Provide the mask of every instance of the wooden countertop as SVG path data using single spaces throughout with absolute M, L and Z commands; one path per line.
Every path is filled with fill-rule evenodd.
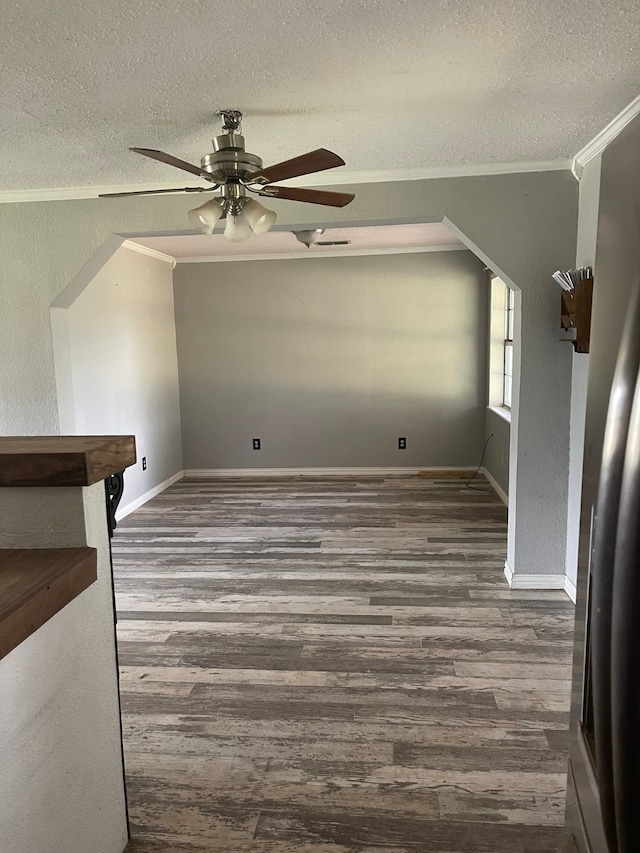
M 22 549 L 0 550 L 0 659 L 4 657 L 97 579 L 97 549 L 85 547 L 75 548 L 45 549 Z
M 87 486 L 99 481 L 136 463 L 135 437 L 130 436 L 56 436 L 0 437 L 0 486 Z

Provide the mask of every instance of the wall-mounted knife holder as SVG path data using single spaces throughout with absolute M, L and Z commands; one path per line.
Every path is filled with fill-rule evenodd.
M 561 290 L 561 328 L 567 331 L 574 330 L 574 336 L 566 339 L 573 343 L 575 351 L 581 353 L 589 353 L 593 285 L 593 278 L 588 278 L 581 281 L 570 291 Z

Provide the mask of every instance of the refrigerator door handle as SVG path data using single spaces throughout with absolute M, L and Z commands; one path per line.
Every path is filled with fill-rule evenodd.
M 612 717 L 611 688 L 613 579 L 621 488 L 629 423 L 640 359 L 640 287 L 636 287 L 631 300 L 623 331 L 611 389 L 604 439 L 592 544 L 591 651 L 596 765 L 603 826 L 610 853 L 622 853 L 618 846 L 616 820 L 614 776 L 612 749 Z
M 638 626 L 640 622 L 640 371 L 637 378 L 627 440 L 616 541 L 612 604 L 612 665 L 611 669 L 612 755 L 616 825 L 619 853 L 635 853 L 640 850 L 640 818 L 638 806 L 638 792 L 640 788 L 640 644 L 638 640 Z M 640 316 L 636 328 L 640 336 Z

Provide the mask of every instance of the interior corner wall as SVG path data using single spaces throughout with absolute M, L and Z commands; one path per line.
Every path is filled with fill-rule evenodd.
M 484 435 L 487 322 L 487 282 L 482 263 L 468 251 L 177 265 L 175 272 L 175 300 L 185 469 L 438 466 L 475 466 L 479 462 Z M 407 450 L 398 450 L 398 437 L 407 437 Z M 252 438 L 261 438 L 261 451 L 252 450 Z
M 55 308 L 52 314 L 66 314 L 66 341 L 53 324 L 55 358 L 64 358 L 70 366 L 75 434 L 134 434 L 136 439 L 137 464 L 126 470 L 122 507 L 133 504 L 182 469 L 182 457 L 172 269 L 168 262 L 121 247 L 112 256 L 67 309 Z M 146 457 L 147 469 L 142 471 L 141 457 Z

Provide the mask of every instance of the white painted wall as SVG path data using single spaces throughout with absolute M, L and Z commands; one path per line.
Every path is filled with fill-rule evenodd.
M 136 439 L 137 464 L 126 471 L 122 508 L 135 504 L 182 469 L 180 413 L 171 264 L 121 246 L 78 293 L 73 293 L 68 308 L 69 294 L 64 293 L 52 309 L 53 340 L 58 382 L 61 391 L 59 403 L 61 433 L 66 434 L 134 434 Z M 147 470 L 142 470 L 142 457 L 147 459 Z
M 98 580 L 0 661 L 0 853 L 121 853 L 127 841 L 121 754 L 109 549 L 106 525 L 104 484 L 100 482 L 88 488 L 0 488 L 0 547 L 95 547 L 98 551 Z
M 581 506 L 581 495 L 587 395 L 589 354 L 574 353 L 572 371 L 571 408 L 569 497 L 568 503 L 566 575 L 567 581 L 566 589 L 575 604 L 578 567 L 579 535 Z
M 572 384 L 571 389 L 570 452 L 567 529 L 566 567 L 565 571 L 567 582 L 566 588 L 574 603 L 576 599 L 583 462 L 589 361 L 589 355 L 574 352 L 572 356 Z M 584 166 L 580 181 L 576 262 L 576 267 L 589 266 L 595 269 L 598 231 L 598 220 L 602 155 L 598 155 Z
M 477 466 L 483 445 L 486 360 L 486 280 L 482 263 L 469 252 L 435 252 L 363 257 L 320 258 L 178 265 L 175 272 L 175 298 L 182 413 L 184 462 L 185 469 L 438 466 Z M 261 438 L 262 450 L 252 450 L 253 437 Z M 397 449 L 400 435 L 407 439 L 407 450 Z

